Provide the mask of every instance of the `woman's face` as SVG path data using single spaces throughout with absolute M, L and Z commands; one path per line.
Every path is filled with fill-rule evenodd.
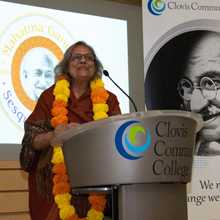
M 88 47 L 81 45 L 79 45 L 72 51 L 69 60 L 69 64 L 68 69 L 69 67 L 69 73 L 72 78 L 73 78 L 75 83 L 79 82 L 89 82 L 90 79 L 94 76 L 95 72 L 94 54 L 92 52 Z M 86 56 L 81 56 L 84 55 Z

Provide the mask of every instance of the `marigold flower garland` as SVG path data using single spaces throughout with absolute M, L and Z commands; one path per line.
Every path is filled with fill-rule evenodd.
M 51 162 L 54 164 L 52 171 L 54 173 L 53 182 L 53 194 L 55 197 L 55 201 L 59 209 L 60 209 L 59 213 L 61 220 L 101 220 L 105 217 L 103 213 L 106 203 L 106 199 L 104 194 L 90 194 L 89 200 L 91 207 L 87 214 L 87 218 L 79 218 L 75 211 L 75 207 L 69 202 L 71 201 L 70 186 L 66 172 L 66 168 L 63 155 L 62 148 L 59 144 L 58 146 L 53 146 L 53 154 Z M 67 116 L 68 112 L 67 108 L 68 104 L 68 99 L 70 95 L 69 83 L 66 77 L 60 76 L 58 79 L 53 92 L 55 99 L 51 113 L 53 117 L 51 120 L 51 125 L 55 128 L 59 124 L 64 123 L 68 124 L 68 118 Z M 96 120 L 108 117 L 107 113 L 109 110 L 108 106 L 106 102 L 109 96 L 108 92 L 104 88 L 104 84 L 101 79 L 95 79 L 90 83 L 91 93 L 91 98 L 93 106 L 93 110 L 94 114 L 93 119 Z

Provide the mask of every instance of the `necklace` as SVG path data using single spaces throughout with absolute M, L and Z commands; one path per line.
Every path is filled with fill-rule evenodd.
M 70 186 L 66 172 L 66 168 L 65 164 L 61 145 L 53 146 L 53 154 L 51 162 L 54 164 L 52 171 L 54 173 L 53 182 L 53 194 L 55 198 L 55 203 L 58 205 L 60 218 L 63 220 L 102 220 L 104 216 L 103 212 L 106 204 L 106 199 L 104 194 L 90 194 L 88 199 L 90 203 L 91 207 L 87 214 L 87 218 L 79 218 L 75 211 L 74 206 L 69 202 L 71 201 Z M 68 122 L 68 112 L 67 108 L 68 104 L 68 99 L 70 95 L 70 84 L 65 76 L 60 76 L 57 81 L 53 92 L 55 99 L 51 113 L 52 114 L 51 125 L 55 128 L 57 125 L 62 123 L 67 124 Z M 109 96 L 108 92 L 104 89 L 104 84 L 101 79 L 95 79 L 90 83 L 91 93 L 91 97 L 93 108 L 93 119 L 96 120 L 108 117 L 107 113 L 109 109 L 106 103 Z

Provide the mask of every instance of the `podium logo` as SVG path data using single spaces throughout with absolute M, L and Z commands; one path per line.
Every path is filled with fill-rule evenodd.
M 161 15 L 164 10 L 165 10 L 166 6 L 164 1 L 160 0 L 149 0 L 148 5 L 148 10 L 149 10 L 151 14 L 158 16 Z
M 149 147 L 151 139 L 151 136 L 149 131 L 147 128 L 147 132 L 148 134 L 146 142 L 142 145 L 140 147 L 140 144 L 136 139 L 135 137 L 138 132 L 142 132 L 146 137 L 146 133 L 143 127 L 135 125 L 133 126 L 129 129 L 128 127 L 136 123 L 141 123 L 138 121 L 130 121 L 125 123 L 120 126 L 116 133 L 115 140 L 115 144 L 118 151 L 121 156 L 127 159 L 132 160 L 136 160 L 141 158 L 144 156 L 134 156 L 130 154 L 126 151 L 125 147 L 133 153 L 138 154 L 138 153 L 142 153 Z

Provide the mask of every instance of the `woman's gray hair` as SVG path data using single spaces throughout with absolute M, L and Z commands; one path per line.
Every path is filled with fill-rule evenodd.
M 78 46 L 84 46 L 90 49 L 91 51 L 95 56 L 95 61 L 94 59 L 95 67 L 95 73 L 92 79 L 90 80 L 92 80 L 95 78 L 101 78 L 102 76 L 103 66 L 99 59 L 97 57 L 94 50 L 91 46 L 86 43 L 82 41 L 79 41 L 69 47 L 64 54 L 63 58 L 57 65 L 54 70 L 55 76 L 55 81 L 57 80 L 58 76 L 68 76 L 68 81 L 70 82 L 73 80 L 71 76 L 70 77 L 68 68 L 69 64 L 69 58 L 73 50 Z

